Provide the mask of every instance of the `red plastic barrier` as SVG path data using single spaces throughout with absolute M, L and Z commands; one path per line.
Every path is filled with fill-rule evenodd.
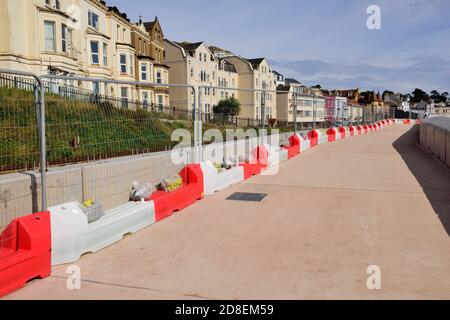
M 260 174 L 262 170 L 262 167 L 260 163 L 258 162 L 256 163 L 240 163 L 239 165 L 243 167 L 244 169 L 244 180 L 247 180 L 251 178 L 252 176 Z
M 364 133 L 368 133 L 369 131 L 369 126 L 367 126 L 366 123 L 363 127 Z
M 300 140 L 298 136 L 294 134 L 289 138 L 290 146 L 288 147 L 284 147 L 282 148 L 288 151 L 288 159 L 290 159 L 296 156 L 300 153 Z
M 196 202 L 198 200 L 203 199 L 204 195 L 203 180 L 203 174 L 200 165 L 197 164 L 193 165 L 188 165 L 179 173 L 183 181 L 183 187 L 172 192 L 166 192 L 159 190 L 153 193 L 147 200 L 148 201 L 154 200 L 155 210 L 155 220 L 159 221 L 168 217 L 174 212 L 180 211 Z
M 346 137 L 346 131 L 345 127 L 340 127 L 339 129 L 340 137 L 341 139 L 345 139 Z
M 269 156 L 268 151 L 264 145 L 259 145 L 252 153 L 253 159 L 256 159 L 258 163 L 260 163 L 262 169 L 266 169 L 268 166 L 269 160 Z
M 373 124 L 369 124 L 368 126 L 369 132 L 373 132 L 374 131 L 374 127 Z
M 253 158 L 251 162 L 240 163 L 239 165 L 243 167 L 244 169 L 244 180 L 246 180 L 252 177 L 252 176 L 260 174 L 262 170 L 267 168 L 268 164 L 268 150 L 264 147 L 266 146 L 259 145 L 252 153 L 252 158 Z
M 410 123 L 411 125 L 411 120 L 409 119 L 405 119 L 404 121 L 403 119 L 403 124 L 409 125 Z
M 351 137 L 355 136 L 355 127 L 353 126 L 349 126 L 349 133 Z
M 0 236 L 0 297 L 1 297 L 24 286 L 29 281 L 36 278 L 44 278 L 50 275 L 51 269 L 51 237 L 50 214 L 48 211 L 27 216 L 13 220 L 9 226 L 4 230 Z
M 417 119 L 416 122 L 416 124 L 420 125 L 421 124 L 421 120 L 419 119 Z
M 358 135 L 361 135 L 364 130 L 364 128 L 362 126 L 358 125 L 357 128 Z
M 336 141 L 336 135 L 337 133 L 335 128 L 329 128 L 326 133 L 328 137 L 328 142 L 332 142 Z
M 311 148 L 316 146 L 318 145 L 318 141 L 319 137 L 317 132 L 315 131 L 317 130 L 310 130 L 312 131 L 308 132 L 308 138 L 310 141 L 310 146 Z

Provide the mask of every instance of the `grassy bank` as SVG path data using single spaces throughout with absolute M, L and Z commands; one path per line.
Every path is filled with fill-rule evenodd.
M 141 110 L 120 109 L 107 102 L 75 101 L 51 94 L 46 94 L 46 123 L 47 159 L 50 165 L 101 159 L 146 152 L 153 152 L 171 149 L 177 142 L 170 141 L 173 130 L 180 128 L 189 130 L 193 137 L 193 122 L 187 118 L 164 113 L 153 113 Z M 0 171 L 31 169 L 39 164 L 38 132 L 33 93 L 22 90 L 0 87 Z M 219 122 L 210 122 L 203 125 L 204 130 L 212 128 L 222 131 L 236 128 Z

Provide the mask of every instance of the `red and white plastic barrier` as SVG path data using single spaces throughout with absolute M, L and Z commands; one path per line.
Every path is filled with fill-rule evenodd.
M 300 147 L 301 141 L 297 134 L 296 136 L 294 133 L 289 139 L 289 143 L 290 143 L 289 147 L 284 147 L 285 151 L 286 149 L 288 153 L 288 159 L 290 159 L 294 157 L 300 153 Z
M 155 221 L 157 222 L 170 216 L 173 212 L 180 211 L 196 202 L 196 201 L 204 198 L 203 174 L 199 164 L 192 164 L 194 165 L 189 165 L 182 169 L 180 173 L 183 183 L 183 187 L 171 192 L 166 192 L 159 190 L 152 194 L 147 201 L 153 201 L 155 209 Z
M 204 195 L 211 195 L 218 191 L 222 190 L 233 185 L 243 181 L 244 179 L 244 168 L 241 166 L 235 166 L 228 170 L 223 170 L 222 172 L 218 172 L 214 166 L 209 160 L 200 164 L 203 175 Z
M 44 278 L 50 275 L 51 267 L 51 238 L 50 215 L 48 211 L 27 216 L 13 220 L 5 230 L 0 234 L 0 297 L 10 293 L 22 287 L 29 281 L 36 278 Z
M 334 128 L 329 128 L 326 133 L 328 137 L 328 142 L 335 142 L 337 138 L 337 129 L 333 127 Z
M 349 136 L 352 137 L 358 134 L 357 133 L 357 132 L 355 127 L 351 125 L 351 127 L 350 125 L 348 129 L 349 133 Z
M 357 125 L 356 129 L 357 135 L 360 135 L 364 133 L 365 131 L 364 127 L 360 125 Z
M 297 136 L 300 140 L 300 153 L 301 153 L 311 148 L 311 143 L 309 139 L 307 138 L 302 138 L 304 137 L 298 134 L 297 135 Z
M 308 138 L 310 141 L 310 148 L 316 147 L 319 143 L 319 137 L 322 135 L 320 131 L 316 129 L 314 129 L 308 132 Z
M 172 192 L 155 191 L 146 201 L 128 203 L 111 211 L 96 221 L 89 224 L 80 204 L 73 202 L 51 207 L 48 212 L 35 214 L 14 220 L 0 236 L 0 296 L 7 294 L 21 287 L 31 279 L 49 276 L 51 265 L 74 262 L 84 253 L 97 251 L 120 240 L 124 234 L 135 232 L 169 216 L 174 212 L 182 210 L 203 197 L 242 181 L 284 160 L 289 159 L 310 148 L 324 142 L 333 141 L 379 129 L 387 125 L 398 123 L 411 124 L 411 121 L 392 119 L 373 124 L 337 128 L 330 128 L 326 135 L 317 130 L 310 131 L 307 139 L 298 134 L 289 137 L 290 147 L 276 148 L 266 145 L 260 145 L 252 153 L 251 162 L 242 163 L 231 169 L 219 173 L 213 165 L 207 162 L 186 166 L 180 173 L 183 183 L 182 187 Z
M 153 201 L 130 202 L 118 208 L 112 210 L 96 221 L 89 223 L 88 218 L 83 212 L 82 205 L 76 202 L 67 203 L 49 208 L 51 219 L 52 261 L 52 265 L 57 265 L 76 262 L 83 254 L 90 253 L 94 253 L 110 245 L 119 241 L 127 234 L 136 232 L 155 223 L 155 209 Z
M 339 126 L 338 132 L 340 136 L 340 138 L 341 140 L 346 138 L 348 135 L 348 131 L 346 127 L 342 126 L 340 128 Z

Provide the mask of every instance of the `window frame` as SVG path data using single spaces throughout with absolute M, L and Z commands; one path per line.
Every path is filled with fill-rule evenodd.
M 120 73 L 123 75 L 127 74 L 128 71 L 127 54 L 119 54 L 119 57 Z M 125 61 L 123 64 L 122 60 L 122 57 L 124 57 Z
M 157 72 L 156 70 L 156 82 L 157 84 L 161 84 L 163 83 L 162 79 L 163 81 L 162 76 L 162 72 L 158 70 Z M 159 78 L 158 76 L 159 73 Z
M 70 40 L 68 38 L 71 38 L 67 36 L 69 35 L 69 30 L 66 24 L 62 23 L 64 24 L 61 24 L 61 49 L 63 53 L 68 53 L 69 51 L 69 44 Z
M 88 10 L 88 25 L 96 30 L 99 30 L 100 28 L 100 16 L 94 12 L 90 10 Z
M 51 52 L 55 52 L 57 51 L 56 46 L 56 25 L 55 21 L 47 20 L 45 20 L 44 23 L 44 31 L 45 47 L 45 51 Z M 52 38 L 48 38 L 47 30 L 47 26 L 51 26 L 52 28 Z M 50 40 L 52 40 L 52 48 L 49 48 L 48 45 Z
M 100 65 L 100 54 L 99 49 L 100 51 L 99 45 L 99 41 L 95 40 L 90 40 L 90 44 L 91 58 L 91 64 L 94 65 Z M 93 50 L 93 46 L 91 46 L 95 43 L 97 47 L 97 52 L 94 52 Z M 97 62 L 94 61 L 94 56 L 96 56 Z
M 146 81 L 144 82 L 148 81 L 148 63 L 142 62 L 141 63 L 140 73 L 141 77 L 140 76 L 141 81 Z M 144 69 L 145 67 L 145 71 Z M 145 74 L 145 78 L 144 76 Z
M 108 43 L 103 42 L 102 48 L 103 52 L 102 50 L 103 58 L 103 64 L 104 66 L 108 66 Z

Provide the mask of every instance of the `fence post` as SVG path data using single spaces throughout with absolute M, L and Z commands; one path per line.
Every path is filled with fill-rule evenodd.
M 194 121 L 194 141 L 195 159 L 194 158 L 195 163 L 198 163 L 202 161 L 202 111 L 201 113 L 202 105 L 201 99 L 202 95 L 202 86 L 198 87 L 198 104 L 197 109 L 198 107 L 197 113 L 194 112 L 195 116 Z M 194 111 L 196 107 L 195 104 L 195 90 L 193 87 L 194 93 Z
M 298 133 L 297 132 L 297 109 L 298 97 L 298 93 L 296 92 L 294 92 L 294 134 Z
M 40 137 L 39 141 L 40 145 L 39 147 L 40 155 L 41 181 L 42 203 L 42 211 L 45 211 L 47 208 L 47 187 L 46 174 L 47 170 L 46 147 L 46 126 L 45 103 L 45 92 L 44 81 L 41 82 L 40 103 L 40 123 L 39 127 L 40 132 L 39 137 Z
M 265 91 L 262 91 L 261 98 L 261 113 L 262 125 L 262 129 L 265 129 L 265 116 L 266 118 L 265 111 Z

